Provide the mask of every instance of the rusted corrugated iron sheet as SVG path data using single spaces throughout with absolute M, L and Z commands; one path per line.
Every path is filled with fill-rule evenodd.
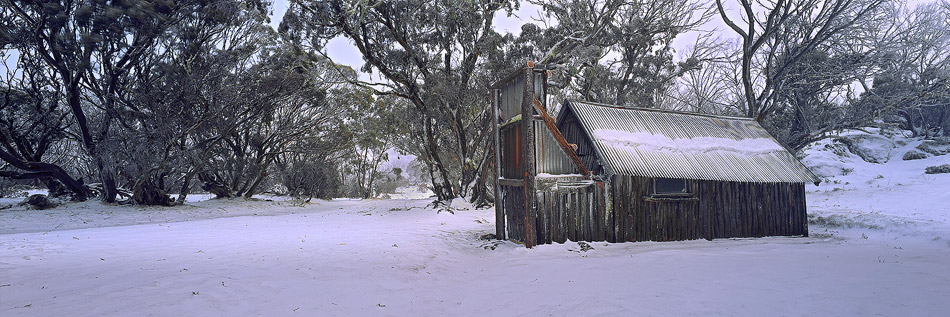
M 523 96 L 524 82 L 524 77 L 515 77 L 509 82 L 505 83 L 501 89 L 499 104 L 499 115 L 502 123 L 506 122 L 518 115 L 521 115 L 521 104 Z
M 815 182 L 819 180 L 800 161 L 774 140 L 768 132 L 753 120 L 745 118 L 705 115 L 653 109 L 623 107 L 568 100 L 565 105 L 570 108 L 591 141 L 608 171 L 614 174 L 652 177 L 747 182 L 789 182 L 796 183 Z
M 538 173 L 559 174 L 572 174 L 581 173 L 575 168 L 575 164 L 559 145 L 550 130 L 544 126 L 542 122 L 535 122 L 536 140 L 536 165 Z

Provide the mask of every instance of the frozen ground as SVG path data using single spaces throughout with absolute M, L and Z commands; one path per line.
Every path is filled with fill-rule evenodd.
M 590 243 L 592 250 L 582 251 L 577 243 L 545 245 L 530 250 L 511 243 L 480 240 L 478 236 L 494 231 L 493 210 L 474 210 L 461 203 L 454 214 L 423 208 L 430 200 L 335 200 L 299 206 L 290 201 L 196 201 L 174 208 L 108 207 L 96 202 L 73 204 L 46 211 L 29 211 L 16 207 L 0 211 L 0 316 L 199 315 L 345 315 L 527 315 L 531 316 L 600 315 L 833 315 L 945 316 L 950 307 L 950 195 L 950 174 L 923 175 L 923 167 L 950 162 L 950 154 L 911 162 L 899 159 L 908 145 L 895 148 L 888 163 L 872 164 L 851 156 L 826 157 L 820 148 L 809 150 L 811 164 L 825 163 L 855 169 L 847 175 L 826 175 L 827 183 L 808 189 L 809 211 L 813 220 L 808 238 L 774 238 L 654 243 Z

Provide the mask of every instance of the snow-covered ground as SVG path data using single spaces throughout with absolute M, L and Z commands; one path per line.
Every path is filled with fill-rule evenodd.
M 950 174 L 923 175 L 925 166 L 950 163 L 950 154 L 903 162 L 901 155 L 921 141 L 910 140 L 890 150 L 886 164 L 870 164 L 853 154 L 825 155 L 833 150 L 820 144 L 807 151 L 806 164 L 851 169 L 847 176 L 829 172 L 826 183 L 808 189 L 809 213 L 813 220 L 808 238 L 773 238 L 653 243 L 590 243 L 590 251 L 576 243 L 545 245 L 530 249 L 508 242 L 480 240 L 480 236 L 494 231 L 493 210 L 475 210 L 464 204 L 454 204 L 455 214 L 424 208 L 431 200 L 349 200 L 317 201 L 304 207 L 292 201 L 203 200 L 169 208 L 103 206 L 98 202 L 75 203 L 39 212 L 16 207 L 0 211 L 0 316 L 198 315 L 345 315 L 533 315 L 849 315 L 944 316 L 950 307 Z
M 927 155 L 927 159 L 903 160 L 904 154 L 917 148 L 924 141 L 906 138 L 899 135 L 884 137 L 877 134 L 879 130 L 869 129 L 876 134 L 853 131 L 842 136 L 857 139 L 852 148 L 864 154 L 867 159 L 886 162 L 870 163 L 841 143 L 826 139 L 811 145 L 806 151 L 805 164 L 825 178 L 820 186 L 807 185 L 807 193 L 809 212 L 812 220 L 835 225 L 873 228 L 868 234 L 919 236 L 950 247 L 950 174 L 924 174 L 927 167 L 950 163 L 950 155 Z

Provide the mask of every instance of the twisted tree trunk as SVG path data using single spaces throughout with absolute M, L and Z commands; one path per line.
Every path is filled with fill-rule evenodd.
M 31 162 L 23 160 L 1 149 L 0 150 L 0 159 L 19 169 L 26 171 L 25 173 L 21 173 L 12 171 L 0 171 L 0 176 L 7 177 L 14 179 L 33 179 L 47 177 L 53 177 L 67 187 L 73 194 L 73 200 L 83 201 L 87 199 L 91 196 L 91 191 L 80 182 L 70 176 L 67 172 L 57 165 L 40 162 Z

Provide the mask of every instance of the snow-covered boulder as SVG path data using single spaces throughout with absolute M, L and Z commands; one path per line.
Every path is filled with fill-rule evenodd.
M 895 142 L 888 138 L 879 135 L 865 134 L 839 138 L 835 139 L 845 144 L 850 152 L 861 157 L 865 162 L 880 164 L 886 163 L 889 159 L 891 153 L 896 146 Z
M 910 150 L 903 155 L 902 159 L 906 161 L 911 160 L 915 160 L 924 159 L 928 157 L 929 157 L 929 155 L 925 153 L 915 150 Z
M 950 139 L 944 138 L 939 138 L 941 139 L 927 140 L 918 145 L 917 149 L 931 154 L 935 156 L 939 156 L 943 155 L 950 154 Z
M 824 139 L 806 146 L 802 153 L 803 155 L 802 162 L 817 176 L 821 178 L 826 178 L 846 174 L 846 168 L 851 165 L 845 162 L 854 160 L 845 145 L 832 139 Z

